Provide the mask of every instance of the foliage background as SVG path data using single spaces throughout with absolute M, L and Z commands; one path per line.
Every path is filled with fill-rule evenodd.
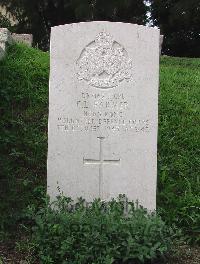
M 19 33 L 32 33 L 34 37 L 34 44 L 44 50 L 48 50 L 49 46 L 50 28 L 59 25 L 84 21 L 101 20 L 126 22 L 144 25 L 148 24 L 154 26 L 158 26 L 164 36 L 163 54 L 174 56 L 195 57 L 200 57 L 200 1 L 198 0 L 147 0 L 30 0 L 0 0 L 0 6 L 4 6 L 9 13 L 16 18 L 18 22 L 14 27 L 10 29 Z M 5 23 L 0 15 L 0 25 Z
M 200 0 L 165 0 L 167 1 L 159 0 L 150 0 L 151 6 L 150 10 L 151 10 L 153 24 L 157 26 L 161 29 L 161 33 L 165 35 L 163 49 L 163 53 L 168 55 L 175 56 L 196 57 L 200 57 L 200 48 L 199 50 L 200 42 Z
M 30 0 L 22 0 L 18 1 L 8 0 L 0 0 L 0 6 L 4 6 L 9 13 L 17 19 L 18 23 L 11 30 L 21 33 L 33 33 L 35 46 L 37 46 L 44 50 L 48 50 L 49 46 L 50 28 L 53 26 L 84 21 L 101 20 L 126 22 L 144 25 L 148 24 L 154 26 L 158 26 L 161 30 L 161 34 L 164 34 L 165 38 L 164 37 L 163 53 L 167 55 L 190 57 L 200 57 L 200 1 L 198 0 L 147 0 Z M 0 26 L 1 24 L 1 16 L 0 18 Z
M 49 43 L 50 29 L 51 27 L 68 23 L 72 23 L 84 21 L 99 20 L 118 21 L 144 24 L 147 22 L 147 18 L 146 14 L 147 8 L 142 0 L 73 0 L 22 0 L 18 1 L 8 0 L 1 0 L 1 5 L 5 6 L 7 10 L 17 19 L 18 23 L 15 30 L 19 33 L 32 33 L 34 36 L 34 43 L 46 51 L 49 47 Z

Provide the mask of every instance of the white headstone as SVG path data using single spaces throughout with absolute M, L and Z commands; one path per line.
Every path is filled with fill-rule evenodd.
M 126 23 L 102 22 L 88 22 L 61 26 L 52 28 L 51 39 L 51 64 L 49 102 L 48 162 L 48 193 L 52 200 L 59 194 L 58 187 L 64 195 L 74 198 L 82 197 L 89 201 L 99 197 L 103 200 L 115 198 L 120 194 L 126 194 L 130 200 L 138 200 L 140 204 L 153 211 L 156 207 L 157 143 L 158 103 L 159 55 L 159 30 Z

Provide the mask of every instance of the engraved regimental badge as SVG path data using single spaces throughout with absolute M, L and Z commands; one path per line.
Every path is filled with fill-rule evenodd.
M 132 60 L 128 58 L 128 54 L 124 47 L 114 40 L 110 33 L 102 32 L 96 36 L 95 40 L 88 44 L 82 51 L 80 56 L 77 61 L 77 75 L 79 80 L 85 80 L 90 85 L 94 87 L 104 89 L 113 88 L 119 85 L 119 83 L 125 80 L 127 81 L 131 78 Z

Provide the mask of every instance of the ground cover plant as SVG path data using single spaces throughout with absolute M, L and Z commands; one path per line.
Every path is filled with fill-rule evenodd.
M 26 47 L 21 44 L 10 47 L 6 59 L 0 62 L 0 142 L 1 146 L 0 151 L 0 241 L 4 241 L 17 234 L 19 225 L 24 224 L 26 220 L 27 207 L 31 204 L 37 208 L 42 204 L 46 186 L 47 129 L 48 99 L 49 54 L 36 49 Z M 200 59 L 194 59 L 162 57 L 160 71 L 159 118 L 158 163 L 158 192 L 157 196 L 158 206 L 158 211 L 161 215 L 163 220 L 169 225 L 175 224 L 182 229 L 184 238 L 197 245 L 200 240 L 199 230 L 200 222 L 199 172 L 200 168 L 200 87 Z
M 160 259 L 170 252 L 174 235 L 172 229 L 168 228 L 158 215 L 154 213 L 148 214 L 147 211 L 139 207 L 122 196 L 117 200 L 113 200 L 107 203 L 97 200 L 92 203 L 87 205 L 84 200 L 80 199 L 76 204 L 72 203 L 71 199 L 60 196 L 57 201 L 52 204 L 48 203 L 38 211 L 30 210 L 30 219 L 34 222 L 33 235 L 33 241 L 40 263 L 46 264 L 55 263 L 65 264 L 69 263 L 74 264 L 85 264 L 92 263 L 99 264 L 103 263 L 107 264 L 130 263 L 146 263 L 151 260 L 152 261 Z

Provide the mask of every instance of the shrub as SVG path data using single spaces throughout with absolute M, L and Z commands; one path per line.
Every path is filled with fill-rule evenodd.
M 32 209 L 30 215 L 35 224 L 33 230 L 33 240 L 36 247 L 36 251 L 39 256 L 40 263 L 45 264 L 55 263 L 64 264 L 98 264 L 102 263 L 107 264 L 116 263 L 144 263 L 164 257 L 171 247 L 172 238 L 174 234 L 172 230 L 167 227 L 160 217 L 153 213 L 149 213 L 144 209 L 131 202 L 127 202 L 128 206 L 125 206 L 124 199 L 121 195 L 118 200 L 113 200 L 109 202 L 103 202 L 96 200 L 90 204 L 86 204 L 81 198 L 72 208 L 71 198 L 59 197 L 57 201 L 52 204 L 48 203 L 36 213 Z

